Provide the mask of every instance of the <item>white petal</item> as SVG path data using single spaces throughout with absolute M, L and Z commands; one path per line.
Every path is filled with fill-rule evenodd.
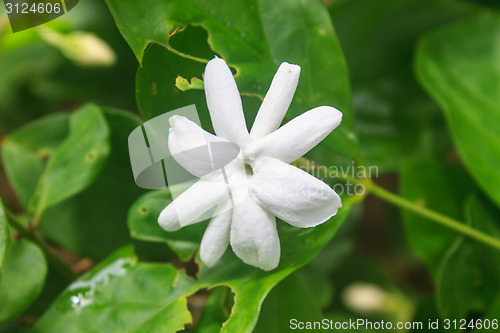
M 262 138 L 278 128 L 283 120 L 293 98 L 298 82 L 300 74 L 300 66 L 291 64 L 284 62 L 280 66 L 262 103 L 255 120 L 250 133 L 253 140 Z
M 204 79 L 205 92 L 208 106 L 214 130 L 217 135 L 241 146 L 245 146 L 249 142 L 250 138 L 246 125 L 243 113 L 242 103 L 236 83 L 230 70 L 225 61 L 219 58 L 215 58 L 208 62 L 205 70 Z
M 230 239 L 231 246 L 236 255 L 246 263 L 260 268 L 267 271 L 276 268 L 279 263 L 280 255 L 280 245 L 276 227 L 275 217 L 264 209 L 253 200 L 249 195 L 246 200 L 238 204 L 233 207 L 233 214 Z
M 254 167 L 254 174 L 250 182 L 250 192 L 255 196 L 258 203 L 267 210 L 284 221 L 296 227 L 313 227 L 326 221 L 337 213 L 338 209 L 342 206 L 340 197 L 325 183 L 302 170 L 273 158 L 265 157 L 257 160 Z
M 229 199 L 227 184 L 223 181 L 210 181 L 202 179 L 194 184 L 180 195 L 164 209 L 160 214 L 158 221 L 161 227 L 168 231 L 174 231 L 184 226 L 195 223 L 200 221 L 200 217 L 206 212 L 221 202 Z
M 261 139 L 251 143 L 245 148 L 244 153 L 247 160 L 252 164 L 259 156 L 265 156 L 277 158 L 287 163 L 291 163 L 312 149 L 339 125 L 342 119 L 342 113 L 334 108 L 326 106 L 322 106 L 311 110 L 295 118 L 277 130 Z
M 213 135 L 205 131 L 194 122 L 182 116 L 174 115 L 169 120 L 171 126 L 168 141 L 169 150 L 175 160 L 190 173 L 198 177 L 203 177 L 219 169 L 234 159 L 239 154 L 239 147 L 232 143 L 230 143 L 226 140 Z
M 220 258 L 224 253 L 229 244 L 232 213 L 231 202 L 227 201 L 219 205 L 203 236 L 200 248 L 200 255 L 202 262 L 209 266 L 213 266 Z

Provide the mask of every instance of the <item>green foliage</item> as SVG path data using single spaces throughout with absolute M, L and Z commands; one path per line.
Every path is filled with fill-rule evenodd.
M 442 116 L 437 106 L 420 88 L 413 74 L 413 51 L 419 36 L 437 26 L 468 14 L 474 9 L 471 5 L 461 1 L 412 0 L 393 0 L 377 1 L 365 0 L 347 1 L 335 1 L 330 10 L 348 64 L 353 94 L 353 108 L 358 136 L 362 153 L 367 163 L 376 165 L 382 170 L 393 170 L 401 166 L 405 161 L 432 157 L 442 155 L 451 146 Z
M 56 114 L 47 116 L 24 126 L 9 134 L 6 140 L 2 141 L 2 159 L 11 184 L 18 196 L 18 198 L 24 208 L 28 207 L 31 199 L 35 192 L 40 177 L 44 169 L 46 158 L 66 136 L 68 132 L 68 120 L 69 118 L 67 114 Z
M 341 322 L 362 318 L 374 321 L 422 321 L 426 325 L 429 319 L 492 319 L 500 317 L 500 252 L 493 243 L 500 238 L 500 135 L 498 43 L 500 32 L 500 15 L 490 1 L 400 0 L 274 0 L 152 0 L 146 4 L 133 0 L 81 1 L 71 12 L 42 27 L 13 34 L 8 28 L 8 21 L 0 16 L 0 241 L 0 331 L 11 332 L 229 332 L 289 332 L 291 318 L 306 322 L 329 320 Z M 367 191 L 361 195 L 341 194 L 343 207 L 334 218 L 316 227 L 299 229 L 277 220 L 281 251 L 280 266 L 269 272 L 244 264 L 229 248 L 212 268 L 200 263 L 199 248 L 208 220 L 170 232 L 163 231 L 156 222 L 162 209 L 173 201 L 169 189 L 145 192 L 134 183 L 127 143 L 129 134 L 147 119 L 195 103 L 203 128 L 213 133 L 204 93 L 203 74 L 206 63 L 215 56 L 227 60 L 240 90 L 249 129 L 278 66 L 285 61 L 301 65 L 301 78 L 285 122 L 316 106 L 331 105 L 344 112 L 342 125 L 306 156 L 315 163 L 338 169 L 338 178 L 322 174 L 322 165 L 311 171 L 337 189 L 348 179 Z M 99 38 L 116 56 L 116 62 L 103 68 L 85 65 L 97 47 L 77 49 L 52 42 L 48 33 L 76 43 L 74 36 Z M 443 215 L 490 238 L 490 246 L 437 223 Z M 373 179 L 351 179 L 357 165 L 379 167 Z M 357 298 L 347 292 L 369 284 L 381 293 Z M 396 212 L 368 195 L 373 194 L 403 208 Z M 402 197 L 383 191 L 399 187 Z
M 109 141 L 109 130 L 102 112 L 97 106 L 89 105 L 72 114 L 69 120 L 69 135 L 52 155 L 41 178 L 30 204 L 30 209 L 40 215 L 49 207 L 66 199 L 85 189 L 93 182 L 107 158 L 110 150 Z
M 0 199 L 0 267 L 1 269 L 3 263 L 9 239 L 9 234 L 7 222 L 7 218 L 5 212 L 3 204 Z
M 487 312 L 497 299 L 497 296 L 500 292 L 500 252 L 468 239 L 461 238 L 455 242 L 444 259 L 440 271 L 438 285 L 439 306 L 444 318 L 466 318 L 473 314 L 483 314 L 485 318 L 497 318 L 487 316 Z M 484 198 L 473 195 L 467 201 L 467 220 L 469 224 L 486 233 L 498 237 L 500 236 L 499 210 Z
M 339 214 L 330 221 L 309 231 L 293 228 L 281 222 L 279 226 L 280 243 L 282 248 L 281 261 L 278 268 L 268 273 L 246 265 L 229 250 L 215 266 L 209 268 L 202 265 L 198 278 L 200 284 L 198 288 L 212 287 L 222 284 L 228 285 L 235 294 L 235 303 L 228 321 L 223 327 L 227 331 L 250 332 L 257 321 L 259 309 L 268 292 L 280 281 L 292 272 L 311 260 L 326 244 L 336 232 L 349 212 L 349 204 L 347 203 Z M 171 241 L 181 240 L 195 244 L 199 244 L 203 232 L 206 226 L 205 221 L 167 234 L 157 226 L 156 220 L 159 213 L 170 201 L 168 191 L 156 191 L 143 195 L 130 209 L 128 223 L 133 237 L 144 240 L 165 242 L 171 246 Z M 182 258 L 190 257 L 173 247 Z
M 260 308 L 266 296 L 275 285 L 292 272 L 312 259 L 334 234 L 349 211 L 345 208 L 333 221 L 327 222 L 310 233 L 290 227 L 280 229 L 280 237 L 283 248 L 281 262 L 277 269 L 268 272 L 246 265 L 233 254 L 228 251 L 222 259 L 213 267 L 209 268 L 202 265 L 196 281 L 187 277 L 168 264 L 153 264 L 139 263 L 131 254 L 129 248 L 119 251 L 68 287 L 35 328 L 35 332 L 52 332 L 67 326 L 75 327 L 75 332 L 92 331 L 106 327 L 110 330 L 129 330 L 133 332 L 143 330 L 160 330 L 173 331 L 190 322 L 190 315 L 186 308 L 186 297 L 203 288 L 209 288 L 223 284 L 229 286 L 235 295 L 235 301 L 228 321 L 224 324 L 222 332 L 251 332 L 257 321 Z M 72 296 L 80 297 L 83 303 L 72 306 L 70 300 Z M 93 326 L 83 325 L 93 317 Z M 155 283 L 161 285 L 163 295 L 159 293 Z M 110 317 L 122 318 L 115 321 L 108 321 Z M 103 306 L 109 310 L 102 312 Z M 111 304 L 115 306 L 105 306 Z
M 454 165 L 437 163 L 433 161 L 407 163 L 402 169 L 401 192 L 404 197 L 418 204 L 459 220 L 463 220 L 464 214 L 463 208 L 469 195 L 474 189 L 473 183 L 461 169 Z M 432 276 L 436 277 L 439 266 L 447 250 L 456 238 L 457 234 L 442 226 L 431 223 L 424 217 L 405 211 L 403 214 L 405 222 L 406 233 L 411 246 L 420 259 L 424 261 Z
M 279 64 L 284 61 L 301 64 L 301 77 L 295 100 L 292 104 L 287 116 L 291 118 L 311 108 L 322 105 L 333 105 L 343 112 L 343 125 L 324 141 L 328 147 L 337 153 L 349 157 L 358 157 L 358 151 L 353 130 L 353 120 L 350 108 L 350 97 L 346 66 L 340 47 L 326 9 L 318 1 L 227 1 L 214 6 L 209 2 L 200 0 L 180 1 L 172 1 L 156 0 L 149 5 L 155 10 L 144 11 L 139 4 L 133 1 L 122 1 L 108 0 L 108 4 L 118 27 L 145 68 L 162 68 L 160 61 L 148 64 L 148 51 L 144 51 L 151 41 L 172 49 L 169 35 L 174 33 L 179 26 L 183 29 L 191 25 L 200 26 L 207 31 L 209 47 L 224 58 L 237 72 L 235 78 L 241 93 L 263 97 Z M 154 114 L 159 115 L 172 97 L 176 75 L 164 75 L 153 80 L 138 80 L 139 106 L 142 94 L 149 92 L 163 101 L 163 107 L 157 108 Z M 149 110 L 140 109 L 147 118 L 153 117 Z M 147 75 L 140 72 L 137 78 L 142 79 Z M 290 16 L 300 18 L 299 20 L 289 20 Z M 159 90 L 172 93 L 156 94 Z M 233 15 L 238 12 L 238 19 Z M 322 54 L 330 54 L 324 58 Z M 196 76 L 201 77 L 201 71 Z M 169 71 L 163 67 L 162 71 Z
M 0 268 L 0 322 L 11 318 L 22 313 L 41 293 L 47 272 L 47 265 L 42 251 L 35 245 L 25 239 L 8 243 L 4 256 L 3 264 Z
M 500 14 L 492 12 L 484 12 L 432 33 L 425 37 L 419 45 L 417 56 L 417 73 L 425 87 L 442 105 L 458 150 L 466 167 L 477 182 L 496 203 L 500 205 L 500 174 L 497 167 L 500 162 L 500 123 L 497 119 L 500 115 L 498 85 L 500 74 L 498 67 L 496 42 L 500 33 Z
M 292 274 L 271 291 L 264 304 L 261 316 L 255 330 L 258 332 L 288 332 L 291 318 L 296 319 L 298 321 L 321 321 L 323 317 L 317 300 L 304 280 L 297 274 Z
M 102 116 L 110 131 L 109 142 L 112 149 L 100 172 L 89 187 L 82 192 L 46 210 L 41 219 L 40 225 L 44 234 L 75 253 L 98 260 L 102 259 L 118 248 L 130 242 L 129 232 L 126 226 L 127 209 L 144 191 L 135 185 L 132 174 L 129 168 L 130 163 L 127 144 L 127 138 L 131 131 L 141 124 L 139 118 L 127 112 L 111 109 L 102 109 Z
M 53 332 L 70 330 L 72 332 L 100 332 L 104 330 L 112 332 L 124 332 L 157 331 L 174 332 L 183 328 L 184 323 L 189 321 L 190 317 L 185 298 L 182 293 L 192 290 L 193 282 L 169 264 L 159 264 L 139 263 L 131 248 L 127 247 L 120 250 L 105 260 L 91 271 L 87 273 L 68 286 L 34 328 L 33 332 Z M 109 318 L 117 318 L 110 322 Z

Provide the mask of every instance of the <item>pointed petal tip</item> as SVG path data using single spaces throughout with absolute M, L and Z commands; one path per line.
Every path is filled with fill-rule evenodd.
M 172 128 L 178 121 L 179 121 L 182 116 L 176 115 L 174 115 L 169 118 L 169 123 Z
M 216 56 L 208 62 L 206 66 L 206 70 L 210 67 L 221 66 L 229 68 L 225 60 Z
M 278 70 L 278 71 L 289 70 L 287 71 L 291 74 L 298 74 L 300 75 L 301 68 L 300 66 L 295 64 L 291 64 L 287 62 L 282 62 Z
M 179 230 L 181 227 L 179 220 L 175 213 L 175 209 L 169 208 L 171 206 L 167 206 L 160 214 L 158 218 L 158 223 L 163 230 L 171 232 Z
M 170 129 L 172 130 L 173 129 L 174 131 L 178 129 L 179 126 L 184 125 L 188 125 L 193 122 L 187 118 L 183 116 L 179 115 L 174 115 L 169 118 Z

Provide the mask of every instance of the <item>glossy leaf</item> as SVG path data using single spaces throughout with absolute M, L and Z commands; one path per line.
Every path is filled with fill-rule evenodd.
M 413 74 L 413 54 L 418 38 L 424 33 L 438 26 L 460 18 L 476 10 L 471 4 L 463 1 L 409 0 L 386 0 L 382 1 L 362 0 L 333 1 L 329 9 L 348 64 L 353 97 L 353 109 L 360 146 L 365 160 L 369 165 L 377 165 L 381 171 L 399 168 L 404 161 L 427 158 L 442 155 L 450 149 L 451 143 L 447 133 L 444 119 L 437 104 L 420 88 Z
M 122 34 L 129 44 L 138 58 L 142 62 L 145 48 L 152 41 L 170 48 L 171 33 L 175 31 L 175 27 L 200 26 L 208 32 L 208 41 L 210 48 L 226 59 L 229 65 L 235 68 L 238 73 L 235 77 L 241 93 L 256 95 L 263 97 L 279 64 L 284 61 L 301 65 L 302 73 L 295 100 L 286 116 L 291 118 L 311 108 L 322 105 L 335 106 L 344 113 L 343 124 L 325 142 L 328 147 L 345 156 L 357 156 L 357 145 L 353 131 L 353 121 L 350 109 L 350 97 L 346 66 L 332 25 L 327 12 L 323 5 L 316 1 L 264 1 L 254 0 L 241 2 L 227 1 L 216 6 L 205 0 L 174 1 L 156 0 L 151 3 L 146 10 L 132 1 L 107 0 L 108 5 Z M 155 87 L 174 87 L 176 75 L 168 81 L 138 82 L 138 97 L 141 91 L 150 91 L 156 96 L 164 100 L 163 107 L 171 105 L 172 94 L 159 95 L 159 90 L 151 89 Z M 183 31 L 177 32 L 175 34 L 182 38 Z M 171 62 L 169 67 L 173 68 L 178 64 Z M 148 64 L 156 68 L 162 68 L 157 64 Z M 146 56 L 142 65 L 148 66 Z M 139 10 L 141 15 L 131 15 Z M 185 77 L 190 77 L 182 73 L 176 73 Z M 146 117 L 150 118 L 150 113 L 146 111 Z M 201 71 L 194 76 L 201 77 Z M 158 110 L 156 115 L 165 112 Z M 236 19 L 234 12 L 239 13 Z
M 22 239 L 21 240 L 12 242 L 8 245 L 5 255 L 3 264 L 0 269 L 0 321 L 3 321 L 21 313 L 38 297 L 42 290 L 47 272 L 47 267 L 44 255 L 39 248 L 26 240 Z
M 281 262 L 277 269 L 267 272 L 245 264 L 233 254 L 231 249 L 227 250 L 225 254 L 214 267 L 209 268 L 202 265 L 200 273 L 198 274 L 199 288 L 205 288 L 222 284 L 229 286 L 235 295 L 235 303 L 231 312 L 231 316 L 224 326 L 223 332 L 250 332 L 257 321 L 260 308 L 265 297 L 276 284 L 291 273 L 313 259 L 333 236 L 349 212 L 350 208 L 349 200 L 345 198 L 343 207 L 338 214 L 329 221 L 317 227 L 309 229 L 300 229 L 291 227 L 282 221 L 278 223 L 281 248 Z M 183 240 L 196 244 L 206 226 L 206 222 L 201 222 L 172 233 L 168 233 L 155 225 L 159 212 L 169 202 L 168 195 L 164 190 L 141 197 L 131 209 L 128 222 L 132 235 L 146 239 L 157 241 L 180 237 L 181 231 Z
M 440 164 L 434 161 L 407 163 L 402 169 L 401 186 L 401 194 L 407 199 L 415 203 L 419 204 L 460 221 L 464 221 L 463 207 L 468 196 L 474 189 L 472 182 L 458 166 Z M 408 239 L 414 252 L 427 266 L 432 276 L 437 277 L 438 268 L 448 249 L 458 235 L 449 229 L 431 222 L 421 216 L 405 210 L 403 214 Z
M 129 246 L 117 252 L 71 284 L 67 288 L 37 323 L 31 332 L 54 332 L 71 330 L 73 332 L 100 332 L 104 330 L 111 332 L 148 332 L 152 331 L 173 332 L 181 329 L 191 318 L 187 305 L 185 292 L 193 290 L 194 280 L 189 279 L 169 264 L 160 264 L 138 263 Z M 180 292 L 176 295 L 179 288 Z
M 107 158 L 110 150 L 109 141 L 109 130 L 101 110 L 96 105 L 88 104 L 70 116 L 70 134 L 52 155 L 40 180 L 33 200 L 29 207 L 40 215 L 45 209 L 70 197 L 80 192 L 89 186 L 95 179 Z
M 479 313 L 488 313 L 496 300 L 496 295 L 500 294 L 500 251 L 489 247 L 468 238 L 461 237 L 452 246 L 442 264 L 438 284 L 438 299 L 442 316 L 446 318 L 468 318 L 470 314 Z M 492 236 L 500 239 L 500 212 L 495 206 L 480 196 L 474 195 L 467 202 L 467 213 L 468 223 L 474 228 Z M 492 319 L 494 317 L 483 317 Z
M 476 181 L 482 188 L 496 203 L 500 205 L 500 174 L 497 169 L 500 164 L 500 113 L 498 87 L 500 80 L 500 72 L 498 68 L 498 53 L 497 46 L 500 33 L 500 14 L 491 11 L 480 14 L 429 34 L 420 43 L 417 54 L 417 73 L 424 87 L 441 105 L 444 111 L 455 142 L 463 162 Z
M 224 324 L 222 332 L 252 332 L 257 321 L 262 302 L 272 288 L 285 277 L 312 259 L 332 237 L 348 213 L 350 206 L 346 203 L 338 215 L 328 222 L 313 229 L 299 229 L 280 224 L 280 238 L 282 246 L 282 260 L 277 269 L 267 272 L 245 264 L 229 250 L 213 268 L 202 266 L 196 281 L 178 272 L 170 264 L 140 264 L 131 254 L 129 249 L 121 250 L 68 287 L 35 327 L 33 332 L 53 332 L 65 327 L 74 327 L 75 332 L 87 332 L 105 327 L 112 331 L 117 329 L 124 332 L 161 330 L 166 331 L 180 329 L 191 320 L 186 308 L 186 297 L 201 289 L 221 285 L 228 285 L 235 295 L 235 303 L 231 311 L 231 316 Z M 78 304 L 71 305 L 71 299 Z M 93 326 L 88 326 L 90 319 Z M 112 303 L 116 306 L 106 306 Z

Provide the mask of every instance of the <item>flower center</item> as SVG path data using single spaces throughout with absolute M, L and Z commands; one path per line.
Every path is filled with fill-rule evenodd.
M 247 175 L 248 176 L 252 176 L 253 174 L 253 169 L 250 164 L 245 163 L 244 166 L 245 164 L 245 171 Z

